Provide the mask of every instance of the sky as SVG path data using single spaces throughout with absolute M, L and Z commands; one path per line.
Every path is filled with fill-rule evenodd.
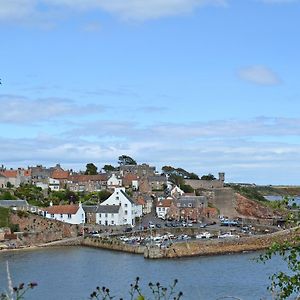
M 106 164 L 117 165 L 118 156 L 125 154 L 134 158 L 137 162 L 155 165 L 158 171 L 165 165 L 184 168 L 199 175 L 225 173 L 225 182 L 243 182 L 261 184 L 277 184 L 300 185 L 300 0 L 67 0 L 0 0 L 0 163 L 9 168 L 33 166 L 37 164 L 52 166 L 59 162 L 65 169 L 84 170 L 87 163 L 92 162 L 100 169 Z

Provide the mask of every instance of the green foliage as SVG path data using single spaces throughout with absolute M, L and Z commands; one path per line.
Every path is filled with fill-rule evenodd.
M 170 299 L 179 300 L 183 296 L 183 292 L 176 292 L 175 289 L 178 281 L 176 278 L 171 286 L 167 287 L 162 285 L 158 282 L 154 284 L 150 282 L 148 285 L 150 292 L 155 300 Z M 146 298 L 145 293 L 143 293 L 139 283 L 139 277 L 137 277 L 135 281 L 130 286 L 129 294 L 130 296 L 130 300 L 146 300 L 146 299 L 150 300 L 152 298 Z M 95 291 L 92 292 L 89 299 L 106 300 L 110 300 L 116 298 L 110 294 L 110 290 L 105 287 L 99 288 L 101 287 L 96 287 Z M 123 298 L 119 299 L 122 300 Z
M 106 173 L 109 172 L 116 171 L 117 168 L 113 167 L 115 166 L 109 165 L 104 165 L 103 169 Z
M 42 189 L 39 187 L 34 186 L 36 185 L 27 184 L 23 184 L 15 190 L 15 195 L 20 199 L 25 199 L 27 200 L 29 204 L 39 206 L 44 206 L 44 195 Z
M 134 159 L 129 156 L 125 155 L 122 155 L 118 157 L 118 161 L 119 159 L 118 163 L 121 165 L 137 165 L 137 163 Z
M 185 179 L 199 179 L 198 175 L 194 173 L 191 173 L 182 168 L 175 168 L 171 166 L 164 166 L 163 165 L 162 170 L 164 174 L 168 174 L 169 176 L 174 178 L 178 176 L 179 177 L 181 177 Z
M 9 221 L 10 210 L 8 208 L 0 207 L 0 227 L 9 227 L 10 224 Z
M 86 175 L 97 175 L 97 167 L 92 163 L 88 163 L 86 166 L 85 176 Z
M 263 197 L 263 196 L 255 187 L 249 186 L 232 185 L 231 188 L 232 188 L 237 192 L 245 197 L 250 199 L 259 201 L 267 203 L 271 202 L 269 201 Z
M 287 273 L 280 271 L 274 274 L 270 277 L 271 281 L 271 285 L 267 288 L 276 296 L 276 299 L 288 299 L 291 295 L 300 293 L 300 238 L 298 235 L 292 243 L 286 242 L 282 244 L 274 243 L 270 249 L 263 255 L 259 256 L 259 260 L 265 263 L 266 261 L 270 259 L 275 255 L 280 255 L 287 265 L 289 272 Z
M 215 180 L 216 179 L 214 175 L 210 173 L 209 174 L 201 176 L 201 180 Z
M 13 188 L 13 184 L 12 183 L 8 181 L 6 185 L 7 188 Z
M 192 186 L 188 185 L 184 185 L 186 184 L 180 186 L 180 188 L 186 193 L 194 193 L 194 188 L 193 190 Z
M 0 200 L 15 200 L 18 198 L 16 197 L 8 191 L 3 191 L 0 195 Z

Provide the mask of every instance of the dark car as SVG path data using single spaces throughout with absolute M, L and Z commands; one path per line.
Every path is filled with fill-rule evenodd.
M 131 232 L 132 230 L 132 228 L 130 227 L 128 227 L 124 229 L 124 232 Z
M 161 228 L 161 224 L 157 224 L 155 225 L 157 228 Z

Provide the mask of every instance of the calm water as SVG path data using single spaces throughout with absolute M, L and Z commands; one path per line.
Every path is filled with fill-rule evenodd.
M 268 196 L 263 196 L 268 200 L 273 201 L 277 200 L 281 200 L 284 198 L 281 196 L 270 195 Z M 300 205 L 300 196 L 292 196 L 294 197 L 289 197 L 294 200 L 294 202 L 298 205 Z M 294 203 L 293 202 L 292 200 L 290 204 Z
M 252 253 L 207 257 L 198 257 L 173 260 L 145 260 L 142 256 L 83 247 L 77 248 L 71 247 L 67 248 L 56 248 L 6 253 L 0 254 L 0 290 L 2 291 L 7 288 L 6 261 L 8 261 L 14 284 L 32 281 L 38 282 L 39 286 L 29 293 L 27 299 L 33 300 L 37 299 L 42 300 L 70 299 L 75 300 L 87 299 L 96 286 L 107 286 L 112 290 L 112 294 L 126 299 L 130 299 L 127 292 L 132 281 L 138 276 L 142 279 L 142 283 L 146 286 L 150 281 L 155 282 L 159 281 L 166 285 L 172 282 L 177 277 L 179 281 L 178 287 L 185 295 L 184 299 L 201 299 L 208 300 L 230 295 L 246 300 L 263 299 L 271 299 L 266 287 L 269 281 L 268 276 L 277 270 L 282 269 L 282 262 L 277 258 L 264 265 L 252 260 L 260 253 Z

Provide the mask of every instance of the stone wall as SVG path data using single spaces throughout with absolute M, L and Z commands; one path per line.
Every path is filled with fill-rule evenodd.
M 190 256 L 209 255 L 217 255 L 229 253 L 236 253 L 246 251 L 250 251 L 266 249 L 270 247 L 274 242 L 279 242 L 290 241 L 300 234 L 299 230 L 292 229 L 261 236 L 244 237 L 239 239 L 213 240 L 204 241 L 202 240 L 189 242 L 175 243 L 169 248 L 165 249 L 160 249 L 157 247 L 150 248 L 145 249 L 144 256 L 146 258 L 174 258 Z
M 144 246 L 137 246 L 124 244 L 120 241 L 116 239 L 103 238 L 95 237 L 87 237 L 83 239 L 82 245 L 87 246 L 99 248 L 112 250 L 126 252 L 138 254 L 144 254 L 145 248 Z
M 82 228 L 78 225 L 69 224 L 55 220 L 51 220 L 37 215 L 28 213 L 22 214 L 15 212 L 10 215 L 10 222 L 13 224 L 18 224 L 20 229 L 20 233 L 18 233 L 18 239 L 21 245 L 35 245 L 43 243 L 46 243 L 66 238 L 70 238 L 78 236 Z

